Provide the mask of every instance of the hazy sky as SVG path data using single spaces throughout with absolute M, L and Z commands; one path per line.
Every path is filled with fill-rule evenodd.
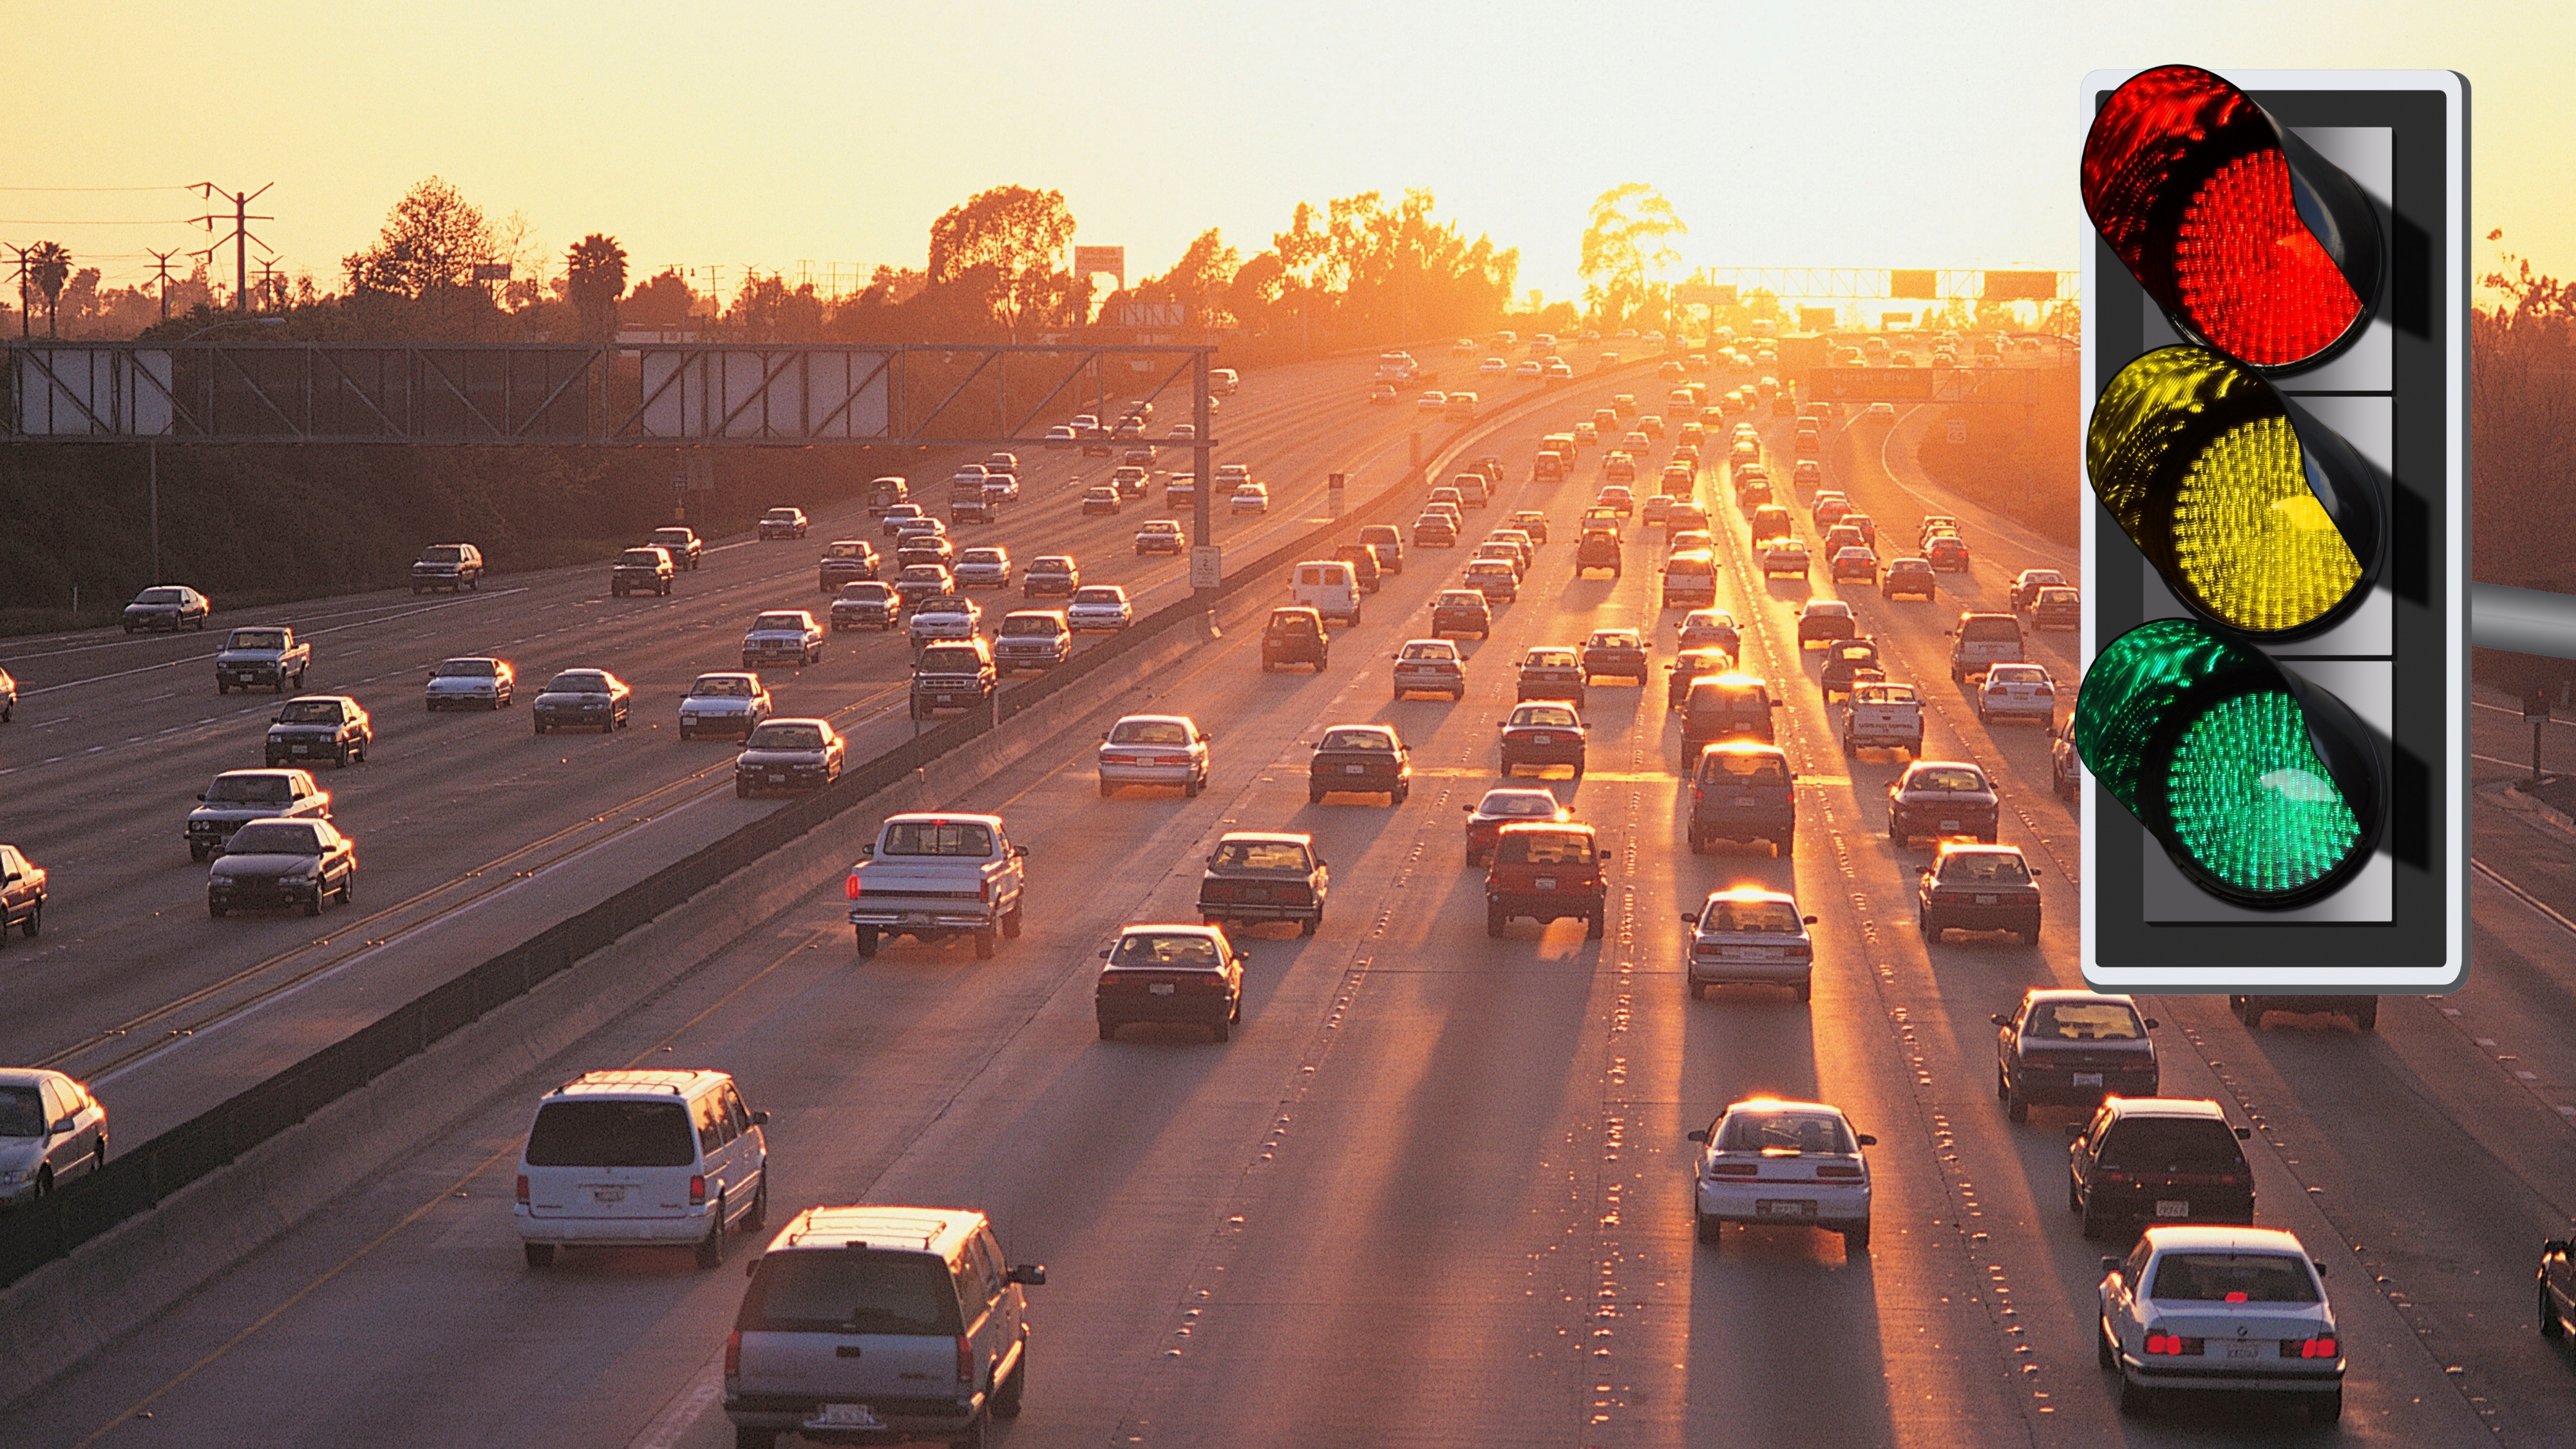
M 2176 0 L 2144 4 L 1419 4 L 1310 0 L 1294 5 L 791 4 L 447 0 L 435 6 L 130 4 L 105 8 L 0 0 L 14 61 L 1 105 L 11 142 L 0 176 L 0 243 L 56 238 L 120 283 L 150 274 L 143 250 L 203 247 L 199 201 L 178 189 L 50 191 L 40 187 L 273 186 L 256 208 L 280 269 L 336 286 L 339 258 L 371 241 L 391 204 L 420 177 L 442 174 L 496 220 L 522 211 L 550 257 L 592 229 L 619 237 L 638 277 L 665 264 L 720 264 L 728 291 L 746 267 L 922 265 L 929 222 L 970 193 L 1006 182 L 1064 191 L 1085 243 L 1127 245 L 1130 281 L 1162 268 L 1210 224 L 1248 254 L 1267 246 L 1298 200 L 1429 186 L 1446 217 L 1522 252 L 1522 285 L 1569 297 L 1586 205 L 1607 186 L 1638 179 L 1663 188 L 1690 229 L 1682 266 L 2074 267 L 2086 233 L 2074 182 L 2084 72 L 2184 60 L 2216 68 L 2398 67 L 2458 69 L 2472 82 L 2473 224 L 2558 277 L 2576 274 L 2576 189 L 2567 185 L 2564 57 L 2576 42 L 2576 6 L 2508 3 L 2282 5 Z

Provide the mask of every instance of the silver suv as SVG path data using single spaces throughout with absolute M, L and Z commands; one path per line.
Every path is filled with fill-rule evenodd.
M 796 1216 L 749 1266 L 750 1283 L 725 1350 L 724 1405 L 741 1449 L 770 1449 L 784 1433 L 828 1443 L 945 1439 L 956 1445 L 981 1446 L 990 1419 L 1018 1416 L 1025 1386 L 1028 1336 L 1023 1288 L 1046 1282 L 1042 1264 L 1008 1266 L 985 1215 L 965 1208 L 872 1206 L 815 1207 Z
M 719 1266 L 728 1228 L 754 1233 L 766 1225 L 767 1185 L 764 1112 L 748 1111 L 728 1073 L 703 1069 L 594 1071 L 563 1085 L 541 1100 L 518 1170 L 514 1216 L 529 1267 L 550 1267 L 560 1247 L 668 1244 L 694 1248 L 698 1267 Z

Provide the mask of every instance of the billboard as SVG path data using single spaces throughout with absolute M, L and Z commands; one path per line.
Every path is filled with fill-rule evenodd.
M 1124 246 L 1077 246 L 1073 250 L 1073 272 L 1076 278 L 1104 274 L 1115 276 L 1121 289 L 1126 286 Z
M 1993 301 L 2025 300 L 2040 301 L 2054 300 L 2057 295 L 2057 274 L 2052 271 L 2011 270 L 2007 271 L 1988 270 L 1982 273 L 1981 299 Z
M 888 435 L 887 372 L 891 352 L 797 346 L 768 349 L 749 347 L 647 347 L 639 350 L 644 401 L 640 413 L 642 436 L 652 439 L 759 439 L 786 442 L 865 439 Z

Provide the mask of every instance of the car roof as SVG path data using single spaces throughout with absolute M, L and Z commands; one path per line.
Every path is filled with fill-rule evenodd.
M 1003 826 L 1002 817 L 996 814 L 982 814 L 951 812 L 906 812 L 888 815 L 885 819 L 884 824 L 909 823 L 956 824 L 979 823 L 1000 831 Z
M 2308 1254 L 2295 1234 L 2287 1230 L 2246 1225 L 2158 1225 L 2147 1227 L 2144 1235 L 2151 1251 L 2256 1251 L 2292 1254 L 2305 1258 Z
M 1843 1110 L 1830 1104 L 1770 1097 L 1751 1097 L 1731 1103 L 1723 1110 L 1728 1114 L 1741 1110 L 1807 1112 L 1844 1117 Z
M 550 1099 L 570 1097 L 666 1098 L 690 1095 L 727 1078 L 725 1073 L 711 1069 L 622 1069 L 593 1071 L 567 1081 L 546 1096 Z
M 953 1255 L 984 1221 L 982 1213 L 969 1209 L 875 1205 L 856 1206 L 820 1206 L 803 1211 L 774 1238 L 765 1251 L 841 1250 L 856 1247 L 941 1253 L 943 1257 Z
M 820 727 L 828 733 L 832 731 L 831 721 L 820 717 L 797 717 L 773 716 L 762 723 L 762 727 L 782 725 L 803 725 Z
M 2023 858 L 2023 852 L 2018 846 L 1998 843 L 1994 844 L 1979 842 L 1945 842 L 1936 849 L 1936 858 L 1945 860 L 1955 855 L 1960 856 L 1973 855 L 2010 856 L 2017 859 Z
M 1290 832 L 1230 831 L 1221 835 L 1219 843 L 1231 842 L 1312 845 L 1313 837 L 1310 833 Z
M 2116 1003 L 2136 1007 L 2134 997 L 2127 994 L 2113 994 L 2073 988 L 2031 988 L 2025 992 L 2024 1002 L 2034 1004 L 2042 1002 L 2059 1003 Z
M 2113 1096 L 2105 1099 L 2104 1105 L 2116 1116 L 2154 1117 L 2175 1119 L 2225 1121 L 2225 1112 L 2216 1101 L 2208 1099 L 2153 1098 L 2134 1098 Z
M 1113 724 L 1141 723 L 1164 723 L 1177 724 L 1195 728 L 1194 721 L 1191 717 L 1167 714 L 1140 714 L 1123 715 Z
M 1785 759 L 1785 750 L 1776 744 L 1746 739 L 1731 739 L 1710 744 L 1703 747 L 1702 754 L 1758 755 L 1777 756 Z
M 40 1068 L 0 1068 L 0 1087 L 31 1087 L 48 1080 L 72 1080 L 58 1072 Z
M 1796 903 L 1795 897 L 1787 892 L 1749 885 L 1726 888 L 1709 892 L 1705 900 L 1772 901 L 1785 903 L 1794 907 Z

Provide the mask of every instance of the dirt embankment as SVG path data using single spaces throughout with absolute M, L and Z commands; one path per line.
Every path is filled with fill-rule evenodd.
M 2082 481 L 2077 367 L 2010 370 L 2029 378 L 2028 402 L 1947 404 L 1935 410 L 1916 450 L 1917 461 L 1934 483 L 1985 508 L 2004 513 L 2045 536 L 2071 547 L 2080 543 L 2080 511 L 2090 500 Z

